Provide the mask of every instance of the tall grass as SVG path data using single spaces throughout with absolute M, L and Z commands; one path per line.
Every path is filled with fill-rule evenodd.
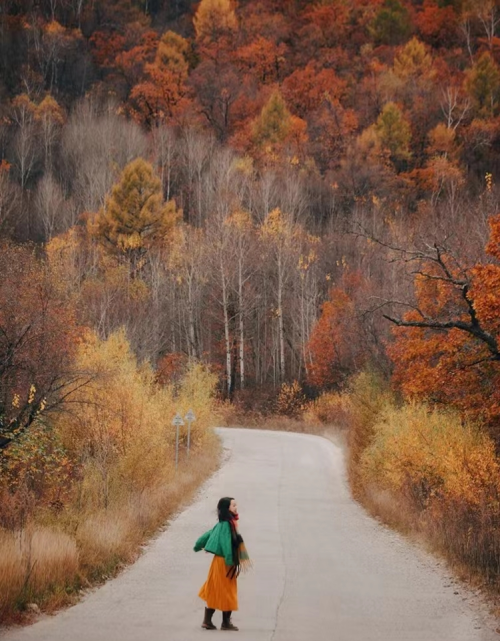
M 5 619 L 12 610 L 57 590 L 57 588 L 75 582 L 79 565 L 79 554 L 75 540 L 66 533 L 39 526 L 33 526 L 22 531 L 14 532 L 0 531 L 0 595 L 0 616 Z

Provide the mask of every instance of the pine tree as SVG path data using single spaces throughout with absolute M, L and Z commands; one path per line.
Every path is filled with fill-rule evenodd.
M 406 40 L 410 34 L 411 28 L 411 24 L 408 10 L 397 0 L 385 0 L 382 6 L 370 27 L 371 34 L 377 44 L 395 45 L 400 44 Z
M 500 70 L 489 52 L 484 52 L 473 66 L 466 74 L 465 89 L 471 97 L 477 110 L 480 115 L 491 117 L 497 113 L 500 94 Z
M 155 175 L 152 165 L 139 157 L 125 167 L 118 183 L 114 186 L 103 207 L 91 220 L 89 224 L 90 233 L 100 241 L 110 253 L 128 257 L 135 270 L 139 266 L 138 261 L 153 245 L 162 243 L 167 239 L 180 215 L 174 201 L 164 202 L 162 193 L 161 180 Z
M 411 136 L 410 126 L 399 107 L 394 102 L 389 102 L 384 107 L 377 120 L 375 127 L 376 132 L 384 148 L 389 151 L 392 162 L 397 166 L 401 163 L 409 160 L 411 156 L 410 148 Z
M 291 119 L 291 115 L 280 93 L 275 91 L 269 99 L 255 123 L 253 133 L 255 142 L 261 146 L 278 144 L 284 141 L 290 131 Z
M 222 37 L 229 35 L 237 30 L 238 24 L 235 12 L 235 3 L 231 0 L 201 0 L 198 9 L 194 18 L 194 25 L 198 41 L 215 42 Z

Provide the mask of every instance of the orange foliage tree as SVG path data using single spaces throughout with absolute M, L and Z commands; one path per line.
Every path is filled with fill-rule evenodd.
M 349 274 L 344 280 L 344 286 L 334 287 L 330 290 L 328 299 L 323 303 L 320 317 L 313 329 L 307 348 L 311 361 L 308 371 L 308 382 L 316 388 L 330 388 L 338 386 L 350 375 L 363 365 L 365 358 L 361 336 L 363 331 L 357 314 L 355 301 L 356 293 L 362 285 L 359 274 Z
M 395 342 L 388 348 L 395 365 L 394 381 L 407 396 L 427 399 L 433 402 L 453 405 L 484 420 L 497 436 L 500 418 L 500 265 L 495 262 L 463 268 L 453 253 L 443 246 L 436 245 L 427 252 L 414 252 L 410 256 L 420 263 L 416 276 L 416 306 L 400 318 L 386 315 L 395 325 Z M 491 238 L 485 250 L 497 262 L 500 258 L 500 214 L 490 220 Z
M 287 49 L 286 45 L 283 42 L 278 44 L 264 37 L 259 35 L 252 42 L 237 50 L 236 57 L 238 63 L 244 73 L 250 74 L 263 84 L 276 82 L 280 82 L 284 73 Z
M 425 40 L 434 45 L 449 46 L 457 40 L 458 32 L 458 15 L 453 6 L 449 5 L 443 5 L 435 0 L 425 0 L 421 9 L 416 15 L 415 22 L 418 29 Z
M 303 118 L 310 112 L 318 108 L 324 100 L 336 101 L 340 99 L 345 92 L 347 83 L 338 77 L 332 69 L 322 68 L 312 60 L 304 69 L 297 69 L 291 75 L 287 77 L 283 84 L 283 94 L 288 104 L 297 115 Z
M 169 31 L 163 35 L 158 45 L 154 62 L 145 65 L 145 78 L 134 87 L 131 93 L 132 112 L 139 120 L 148 124 L 170 120 L 181 114 L 188 104 L 186 83 L 189 66 L 187 59 L 189 45 L 187 41 L 176 33 Z

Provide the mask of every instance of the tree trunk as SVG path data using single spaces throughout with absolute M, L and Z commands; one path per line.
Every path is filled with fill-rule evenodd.
M 189 353 L 190 357 L 197 358 L 196 339 L 195 323 L 194 312 L 194 306 L 192 288 L 191 275 L 188 279 L 188 313 L 189 349 Z
M 229 321 L 227 285 L 223 265 L 222 256 L 220 262 L 221 274 L 222 296 L 224 323 L 225 346 L 226 356 L 227 394 L 229 398 L 232 388 L 232 360 Z
M 244 390 L 245 384 L 245 353 L 244 330 L 244 319 L 243 296 L 243 269 L 241 252 L 240 248 L 238 278 L 238 294 L 239 316 L 239 355 L 240 377 L 240 388 Z
M 283 278 L 281 254 L 278 257 L 278 314 L 279 336 L 279 380 L 281 384 L 285 378 L 285 338 L 284 325 L 282 301 L 283 299 Z

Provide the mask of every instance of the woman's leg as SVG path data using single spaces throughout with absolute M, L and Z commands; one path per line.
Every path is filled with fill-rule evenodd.
M 202 624 L 202 628 L 211 630 L 216 629 L 217 629 L 215 625 L 212 622 L 212 617 L 215 611 L 215 609 L 205 607 L 205 611 L 204 620 Z
M 224 611 L 223 614 L 223 619 L 221 627 L 221 630 L 228 630 L 237 631 L 240 629 L 234 625 L 231 621 L 231 617 L 232 611 Z

